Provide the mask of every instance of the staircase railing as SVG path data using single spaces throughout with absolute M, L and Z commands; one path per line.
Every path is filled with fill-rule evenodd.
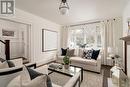
M 4 44 L 5 46 L 5 52 L 6 60 L 10 60 L 10 40 L 6 40 L 4 41 L 0 40 L 0 42 Z

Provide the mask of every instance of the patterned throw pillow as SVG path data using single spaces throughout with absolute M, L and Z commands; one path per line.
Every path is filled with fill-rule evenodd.
M 86 50 L 88 51 L 84 51 L 84 58 L 89 59 L 93 58 L 92 57 L 93 50 Z

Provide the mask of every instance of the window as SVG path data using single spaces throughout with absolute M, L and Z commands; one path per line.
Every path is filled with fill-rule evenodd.
M 70 31 L 69 34 L 70 32 L 69 36 L 70 34 L 69 47 L 72 48 L 101 48 L 102 44 L 101 43 L 101 34 L 100 25 L 98 24 L 88 24 L 90 25 L 85 25 L 81 27 L 76 27 L 71 29 L 70 27 Z

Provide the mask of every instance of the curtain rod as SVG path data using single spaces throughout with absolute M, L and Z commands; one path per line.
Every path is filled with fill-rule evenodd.
M 83 25 L 89 24 L 100 23 L 102 21 L 96 21 L 94 22 L 90 22 L 81 24 L 69 25 L 71 27 Z

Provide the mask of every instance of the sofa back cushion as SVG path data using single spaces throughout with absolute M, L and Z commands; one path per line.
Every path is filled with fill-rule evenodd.
M 83 58 L 84 57 L 83 52 L 84 54 L 84 49 L 79 49 L 78 54 L 78 56 Z

